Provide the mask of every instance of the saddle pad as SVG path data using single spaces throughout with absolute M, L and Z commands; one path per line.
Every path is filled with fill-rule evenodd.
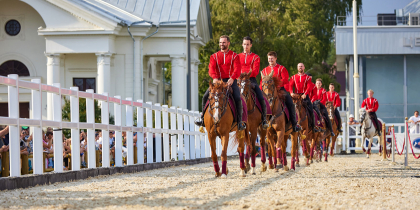
M 377 123 L 373 123 L 374 126 L 376 130 L 381 130 L 382 129 L 382 125 L 381 121 L 377 120 L 380 127 L 379 129 L 376 124 Z
M 252 91 L 251 93 L 253 98 L 255 99 L 256 105 L 260 112 L 262 113 L 262 109 L 261 105 L 259 101 L 256 97 L 255 92 Z M 264 100 L 266 105 L 267 113 L 267 115 L 272 115 L 271 107 L 270 106 L 268 101 L 264 96 Z
M 237 114 L 235 104 L 232 96 L 230 96 L 229 99 L 229 105 L 233 113 L 234 118 L 234 122 L 236 122 L 237 116 L 236 118 Z M 247 108 L 245 100 L 242 97 L 241 99 L 243 107 L 242 121 L 246 122 L 247 120 Z M 205 107 L 203 112 L 206 111 L 209 105 L 209 99 L 206 103 Z
M 286 116 L 288 123 L 290 121 L 290 117 L 288 108 L 287 107 L 284 102 L 283 100 L 282 103 L 282 104 L 284 108 L 284 112 Z M 297 120 L 297 116 L 296 114 L 296 118 Z
M 322 119 L 314 109 L 313 111 L 315 118 L 315 126 L 322 127 L 324 127 L 324 124 Z

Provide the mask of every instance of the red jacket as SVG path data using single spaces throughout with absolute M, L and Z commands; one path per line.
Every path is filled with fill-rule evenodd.
M 321 87 L 319 90 L 315 85 L 314 88 L 312 90 L 310 94 L 311 98 L 312 103 L 313 102 L 317 100 L 321 100 L 320 101 L 324 106 L 327 100 L 327 96 L 326 95 L 327 91 L 323 88 Z
M 258 74 L 260 70 L 260 57 L 254 53 L 250 52 L 252 53 L 245 54 L 247 53 L 240 53 L 239 56 L 241 67 L 241 73 L 248 73 L 252 67 L 252 72 L 250 76 L 255 78 Z
M 300 94 L 304 93 L 305 95 L 309 95 L 311 88 L 313 84 L 311 80 L 312 78 L 304 73 L 302 74 L 297 74 L 291 77 L 289 84 L 290 86 L 289 88 L 290 92 L 294 92 Z M 295 91 L 293 91 L 293 88 L 295 88 Z
M 364 99 L 361 106 L 362 108 L 366 106 L 367 111 L 369 109 L 373 109 L 373 112 L 376 112 L 378 110 L 379 104 L 377 100 L 378 99 L 376 99 L 372 97 L 373 98 L 368 98 Z
M 277 64 L 273 67 L 269 66 L 263 69 L 262 72 L 263 75 L 266 76 L 270 74 L 272 70 L 274 70 L 273 77 L 275 77 L 282 81 L 282 84 L 281 84 L 276 88 L 279 89 L 282 87 L 284 87 L 288 92 L 288 84 L 289 74 L 287 70 L 284 66 Z M 262 80 L 260 80 L 260 89 L 262 89 Z
M 230 50 L 227 50 L 229 51 L 225 53 L 220 51 L 216 53 L 215 53 L 210 57 L 209 70 L 209 75 L 214 79 L 224 79 L 229 78 L 236 79 L 240 76 L 241 72 L 241 66 L 240 62 L 239 57 L 236 53 Z
M 333 102 L 333 106 L 338 107 L 342 106 L 341 105 L 341 100 L 338 93 L 334 91 L 334 92 L 331 93 L 329 90 L 326 94 L 327 98 L 327 101 L 331 101 Z

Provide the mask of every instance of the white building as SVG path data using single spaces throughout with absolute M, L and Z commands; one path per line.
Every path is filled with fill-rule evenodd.
M 140 99 L 157 103 L 163 103 L 165 90 L 162 67 L 163 62 L 172 62 L 172 105 L 187 109 L 187 97 L 186 38 L 186 0 L 0 0 L 0 75 L 5 76 L 12 73 L 19 74 L 21 79 L 28 80 L 36 78 L 47 84 L 59 83 L 66 88 L 79 85 L 79 89 L 94 89 L 98 93 L 107 93 L 111 96 L 119 95 L 123 98 L 131 97 L 135 100 Z M 191 0 L 191 19 L 191 110 L 198 110 L 198 78 L 199 48 L 211 39 L 211 26 L 208 0 Z M 21 110 L 21 117 L 29 117 L 30 91 L 20 94 Z M 7 87 L 0 87 L 0 115 L 7 114 Z M 43 117 L 52 119 L 52 113 L 48 108 L 49 96 L 44 93 L 43 97 L 48 99 L 43 101 Z

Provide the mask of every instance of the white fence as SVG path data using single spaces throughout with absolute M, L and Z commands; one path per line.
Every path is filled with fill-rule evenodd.
M 40 84 L 40 79 L 32 79 L 31 82 L 19 80 L 17 75 L 10 75 L 6 77 L 0 76 L 0 85 L 8 85 L 8 107 L 9 117 L 0 117 L 0 125 L 9 125 L 9 144 L 10 176 L 21 176 L 20 135 L 20 126 L 29 126 L 33 131 L 33 174 L 43 174 L 43 148 L 42 127 L 54 127 L 54 140 L 54 172 L 63 172 L 63 152 L 62 129 L 71 129 L 71 153 L 76 154 L 80 153 L 79 129 L 87 129 L 87 168 L 96 168 L 95 145 L 95 130 L 102 130 L 103 136 L 102 167 L 110 167 L 110 148 L 106 145 L 109 140 L 108 131 L 115 131 L 115 166 L 122 166 L 122 132 L 125 131 L 127 135 L 127 165 L 134 164 L 133 132 L 137 132 L 138 141 L 137 156 L 138 163 L 144 163 L 144 150 L 143 146 L 145 132 L 147 137 L 146 150 L 147 163 L 152 163 L 155 152 L 156 162 L 211 157 L 210 148 L 206 133 L 200 133 L 194 123 L 194 119 L 200 116 L 199 112 L 156 104 L 149 102 L 144 103 L 140 100 L 134 101 L 130 97 L 123 101 L 120 96 L 109 97 L 107 93 L 98 95 L 91 90 L 85 92 L 79 91 L 76 86 L 69 89 L 61 88 L 59 83 L 51 85 Z M 31 105 L 32 119 L 19 118 L 19 92 L 21 88 L 31 90 Z M 42 119 L 42 91 L 53 95 L 53 121 Z M 62 96 L 70 96 L 70 106 L 71 122 L 62 121 Z M 86 108 L 87 122 L 79 122 L 79 98 L 86 98 Z M 95 123 L 94 99 L 100 101 L 101 109 L 101 123 Z M 71 160 L 71 170 L 80 170 L 80 155 L 72 155 Z M 109 107 L 113 104 L 114 110 L 115 125 L 109 125 Z M 133 109 L 137 110 L 137 126 L 133 126 Z M 217 154 L 221 155 L 220 139 L 217 139 Z M 228 155 L 233 155 L 237 151 L 233 148 L 228 151 Z M 146 128 L 143 121 L 144 111 L 146 115 Z M 125 116 L 125 123 L 122 122 L 123 112 Z M 156 134 L 154 146 L 153 134 Z M 125 111 L 121 110 L 124 105 Z

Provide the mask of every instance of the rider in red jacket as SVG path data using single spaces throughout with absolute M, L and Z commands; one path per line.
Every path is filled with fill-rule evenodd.
M 240 96 L 240 91 L 237 85 L 236 79 L 240 76 L 241 72 L 241 67 L 239 57 L 235 52 L 229 50 L 230 40 L 228 36 L 224 35 L 219 38 L 219 44 L 221 51 L 216 52 L 210 57 L 209 70 L 209 74 L 213 79 L 213 83 L 222 80 L 228 84 L 232 88 L 233 92 L 233 97 L 235 101 L 237 114 L 238 130 L 244 130 L 246 127 L 245 123 L 242 120 L 242 116 L 243 112 L 242 103 Z M 196 121 L 195 124 L 199 126 L 204 126 L 204 120 L 205 106 L 207 102 L 209 95 L 209 88 L 205 93 L 202 100 L 202 111 L 201 121 Z
M 250 76 L 250 80 L 254 87 L 253 89 L 260 104 L 262 109 L 262 126 L 264 130 L 268 128 L 269 126 L 268 122 L 266 119 L 267 113 L 267 109 L 263 94 L 261 90 L 258 86 L 258 84 L 256 78 L 260 71 L 260 57 L 254 53 L 250 52 L 252 45 L 252 41 L 251 37 L 248 36 L 243 38 L 243 43 L 242 45 L 244 50 L 243 52 L 239 54 L 239 58 L 241 65 L 241 73 L 248 73 L 251 69 L 252 71 Z
M 313 87 L 311 93 L 310 91 L 311 100 L 314 104 L 315 101 L 319 101 L 320 103 L 320 110 L 316 110 L 323 115 L 327 122 L 326 121 L 327 128 L 331 131 L 331 135 L 334 136 L 335 136 L 334 132 L 333 131 L 330 119 L 328 116 L 328 114 L 325 104 L 327 100 L 327 91 L 323 88 L 322 87 L 322 80 L 323 79 L 320 78 L 316 79 L 316 83 Z M 315 105 L 315 109 L 317 109 Z
M 339 132 L 342 132 L 341 127 L 341 117 L 339 112 L 337 108 L 341 106 L 341 100 L 338 93 L 334 91 L 335 87 L 333 83 L 330 83 L 329 87 L 329 91 L 327 93 L 327 101 L 329 101 L 333 102 L 335 116 L 337 119 L 338 123 L 337 127 L 338 127 Z
M 306 103 L 309 110 L 309 113 L 312 120 L 309 120 L 310 126 L 315 132 L 320 132 L 315 126 L 314 122 L 315 122 L 312 103 L 309 97 L 310 92 L 313 85 L 312 80 L 311 82 L 312 77 L 304 73 L 305 67 L 303 63 L 299 63 L 298 66 L 298 74 L 295 75 L 291 77 L 289 84 L 289 90 L 291 93 L 292 97 L 297 94 L 301 94 L 302 100 Z
M 378 99 L 373 98 L 373 94 L 374 94 L 373 90 L 368 90 L 367 95 L 368 93 L 368 98 L 364 99 L 362 103 L 361 108 L 367 107 L 366 108 L 366 110 L 369 114 L 372 121 L 377 125 L 377 130 L 380 137 L 381 134 L 381 129 L 383 128 L 380 128 L 378 119 L 377 118 L 376 111 L 378 110 L 379 104 L 377 100 Z M 363 125 L 363 122 L 362 123 Z

